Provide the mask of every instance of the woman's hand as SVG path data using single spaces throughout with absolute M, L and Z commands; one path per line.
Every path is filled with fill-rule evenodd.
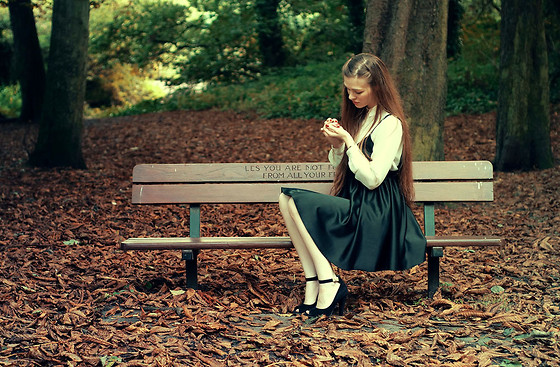
M 352 145 L 353 139 L 349 133 L 339 124 L 337 120 L 332 118 L 328 118 L 321 129 L 321 131 L 326 138 L 333 147 L 338 148 L 344 143 L 348 146 Z

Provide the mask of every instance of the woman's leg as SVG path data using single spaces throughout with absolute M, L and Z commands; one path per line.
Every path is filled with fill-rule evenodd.
M 310 257 L 319 280 L 325 280 L 330 279 L 339 280 L 334 272 L 330 263 L 318 248 L 306 228 L 300 216 L 294 201 L 290 196 L 287 205 L 288 203 L 288 210 L 291 221 L 297 230 L 299 237 L 305 246 L 307 253 Z M 317 308 L 323 309 L 329 307 L 333 301 L 340 286 L 338 282 L 333 282 L 331 283 L 321 284 L 317 301 Z
M 289 211 L 289 201 L 293 201 L 292 198 L 282 193 L 279 198 L 279 205 L 281 213 L 284 218 L 289 235 L 300 259 L 304 272 L 305 278 L 311 278 L 317 276 L 317 274 L 314 263 L 309 252 Z M 304 304 L 309 305 L 313 304 L 317 301 L 317 297 L 319 290 L 319 286 L 318 281 L 306 281 Z

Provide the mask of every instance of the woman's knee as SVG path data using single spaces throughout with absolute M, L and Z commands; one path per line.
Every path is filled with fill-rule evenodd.
M 294 219 L 294 215 L 299 216 L 295 203 L 292 197 L 281 193 L 279 199 L 279 205 L 281 213 L 285 216 L 288 215 Z
M 288 203 L 291 198 L 291 197 L 288 196 L 282 193 L 281 193 L 279 197 L 279 203 L 280 211 L 283 213 L 289 213 L 288 207 Z

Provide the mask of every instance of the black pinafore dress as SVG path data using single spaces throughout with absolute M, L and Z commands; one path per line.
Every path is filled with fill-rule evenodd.
M 354 173 L 349 168 L 342 191 L 336 196 L 328 195 L 297 188 L 282 188 L 282 193 L 292 197 L 305 226 L 318 248 L 329 261 L 341 269 L 373 271 L 388 270 L 406 270 L 425 261 L 426 247 L 426 239 L 418 223 L 399 188 L 398 171 L 390 171 L 381 185 L 373 190 L 369 189 L 354 177 Z M 362 149 L 369 157 L 373 150 L 373 141 L 369 135 Z

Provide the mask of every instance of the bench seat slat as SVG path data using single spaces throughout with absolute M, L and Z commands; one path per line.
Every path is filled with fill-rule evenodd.
M 278 201 L 281 187 L 285 186 L 302 188 L 327 194 L 331 188 L 331 183 L 263 183 L 253 184 L 247 183 L 225 184 L 214 184 L 137 185 L 133 185 L 132 202 L 136 204 L 182 204 L 241 203 L 273 203 Z M 439 201 L 493 201 L 493 182 L 461 182 L 415 182 L 416 201 L 424 202 Z
M 140 164 L 135 166 L 133 170 L 133 183 L 161 183 L 166 182 L 170 183 L 243 182 L 266 182 L 273 179 L 279 182 L 296 181 L 307 181 L 332 182 L 334 175 L 334 169 L 328 162 L 309 162 L 305 163 L 222 163 L 168 164 Z M 413 162 L 413 180 L 464 180 L 493 179 L 493 168 L 491 162 L 487 161 L 428 161 L 424 162 Z
M 123 250 L 165 250 L 174 249 L 178 250 L 199 249 L 246 249 L 269 248 L 289 248 L 293 246 L 289 237 L 205 237 L 199 238 L 181 237 L 167 238 L 163 238 L 132 238 L 125 241 L 120 245 Z M 451 246 L 458 247 L 481 246 L 500 246 L 502 242 L 501 238 L 490 236 L 427 236 L 428 247 L 446 247 Z

